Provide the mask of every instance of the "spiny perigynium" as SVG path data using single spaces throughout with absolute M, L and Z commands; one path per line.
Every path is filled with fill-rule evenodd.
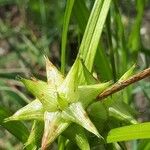
M 81 126 L 90 132 L 94 134 L 99 138 L 102 138 L 88 116 L 86 110 L 87 106 L 92 103 L 98 94 L 103 91 L 111 84 L 110 82 L 104 83 L 95 83 L 97 82 L 94 78 L 92 79 L 90 74 L 78 57 L 69 72 L 65 79 L 63 76 L 51 62 L 45 56 L 46 64 L 47 82 L 42 81 L 35 79 L 30 80 L 28 79 L 21 78 L 21 80 L 29 91 L 36 97 L 36 99 L 24 107 L 19 110 L 12 116 L 6 119 L 6 121 L 17 120 L 35 120 L 44 121 L 44 132 L 41 146 L 42 150 L 45 150 L 64 130 L 73 122 Z M 79 67 L 83 67 L 83 72 L 87 85 L 80 85 L 79 80 Z

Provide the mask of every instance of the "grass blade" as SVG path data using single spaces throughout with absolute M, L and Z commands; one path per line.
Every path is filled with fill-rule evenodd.
M 14 93 L 18 96 L 19 96 L 19 98 L 15 100 L 18 101 L 19 104 L 24 105 L 29 103 L 30 101 L 24 94 L 17 89 L 16 88 L 12 88 L 5 86 L 1 86 L 0 89 L 0 91 L 6 91 Z
M 68 28 L 71 14 L 74 3 L 74 0 L 67 0 L 67 1 L 64 17 L 63 29 L 62 34 L 62 39 L 61 54 L 61 71 L 64 75 L 65 71 L 66 58 L 65 54 L 66 56 L 66 50 L 67 36 Z
M 99 41 L 102 31 L 106 18 L 108 11 L 110 6 L 111 0 L 105 0 L 104 2 L 102 1 L 96 0 L 94 5 L 88 22 L 83 38 L 79 51 L 79 53 L 85 62 L 86 67 L 91 71 L 93 66 L 94 59 L 98 45 Z
M 27 139 L 29 134 L 28 130 L 24 124 L 18 121 L 14 121 L 13 123 L 11 122 L 4 123 L 4 121 L 3 123 L 4 119 L 10 116 L 10 114 L 5 108 L 0 106 L 0 125 L 4 127 L 6 129 L 11 133 L 22 142 L 25 143 Z
M 81 150 L 90 150 L 90 148 L 87 137 L 85 133 L 83 128 L 80 126 L 76 124 L 74 124 L 73 123 L 66 129 L 68 130 L 65 130 L 63 134 L 71 141 L 74 143 L 76 143 Z
M 100 75 L 101 78 L 99 78 L 103 81 L 109 80 L 112 79 L 111 75 L 112 75 L 110 66 L 108 60 L 104 51 L 102 47 L 102 43 L 100 43 L 98 47 L 96 56 L 95 60 L 96 70 Z M 89 13 L 90 15 L 89 11 L 86 6 L 84 1 L 76 0 L 74 5 L 73 12 L 77 20 L 81 33 L 83 34 L 85 30 L 86 25 L 88 21 Z M 77 10 L 81 10 L 80 12 Z
M 150 122 L 145 122 L 147 123 L 142 123 L 134 125 L 126 126 L 118 128 L 117 128 L 110 130 L 110 132 L 108 134 L 107 139 L 107 143 L 117 142 L 121 141 L 125 141 L 137 139 L 143 139 L 150 138 Z
M 129 34 L 128 46 L 131 50 L 131 53 L 134 53 L 134 51 L 137 55 L 137 53 L 140 49 L 141 47 L 141 43 L 140 30 L 141 26 L 144 13 L 145 3 L 146 5 L 146 0 L 137 0 L 136 7 L 137 11 L 137 15 L 134 23 L 132 27 L 130 35 Z
M 33 123 L 31 131 L 27 141 L 25 144 L 25 148 L 36 149 L 40 148 L 43 131 L 44 125 L 45 124 L 41 121 L 36 121 L 36 119 Z
M 89 11 L 86 6 L 84 0 L 76 0 L 74 4 L 73 10 L 73 14 L 74 14 L 79 26 L 81 33 L 83 34 L 85 30 L 86 25 L 87 25 L 89 14 L 90 14 Z M 79 10 L 81 11 L 78 11 Z

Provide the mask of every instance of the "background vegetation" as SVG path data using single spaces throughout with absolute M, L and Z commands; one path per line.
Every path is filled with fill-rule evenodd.
M 46 81 L 45 63 L 42 55 L 47 55 L 54 64 L 65 74 L 67 73 L 74 61 L 78 52 L 91 10 L 95 1 L 93 0 L 76 0 L 69 3 L 64 0 L 59 1 L 57 0 L 26 0 L 22 1 L 16 0 L 0 0 L 0 98 L 1 96 L 0 106 L 8 111 L 8 114 L 13 113 L 30 102 L 32 95 L 26 91 L 23 85 L 15 79 L 17 75 L 28 77 L 33 76 Z M 110 80 L 117 81 L 135 62 L 137 66 L 136 71 L 142 70 L 149 67 L 150 61 L 150 0 L 124 0 L 120 1 L 114 0 L 111 4 L 110 9 L 103 30 L 102 34 L 96 54 L 94 62 L 93 73 L 102 82 Z M 122 93 L 123 101 L 134 109 L 136 113 L 136 119 L 140 122 L 150 121 L 150 79 L 145 79 L 125 89 Z M 2 127 L 0 125 L 0 149 L 16 150 L 22 149 L 22 145 L 19 140 Z M 148 140 L 138 141 L 136 140 L 126 143 L 128 149 L 136 149 L 144 143 L 149 144 Z M 25 123 L 28 128 L 31 128 L 31 122 Z M 1 121 L 4 118 L 0 118 Z

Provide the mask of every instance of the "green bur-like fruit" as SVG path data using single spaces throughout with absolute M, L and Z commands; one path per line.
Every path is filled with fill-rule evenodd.
M 90 85 L 82 85 L 78 86 L 78 67 L 85 67 L 78 58 L 76 60 L 74 64 L 65 79 L 53 64 L 46 58 L 46 62 L 47 82 L 42 81 L 35 79 L 30 80 L 28 79 L 21 78 L 21 80 L 29 91 L 37 98 L 35 100 L 23 108 L 19 110 L 12 116 L 6 119 L 6 121 L 17 120 L 37 120 L 44 121 L 45 126 L 44 127 L 44 132 L 41 146 L 42 150 L 46 149 L 71 123 L 75 123 L 81 126 L 98 137 L 103 139 L 98 132 L 96 128 L 88 116 L 85 110 L 89 104 L 91 104 L 99 93 L 104 91 L 111 83 L 110 82 L 99 84 L 95 84 L 97 81 L 93 78 L 91 81 L 91 83 L 95 82 L 91 85 L 90 80 L 86 80 Z M 81 136 L 77 131 L 76 136 L 80 136 L 80 140 L 76 139 L 77 145 L 82 149 L 84 149 L 82 144 L 80 141 L 88 142 L 87 141 L 86 137 L 83 132 Z M 88 72 L 85 68 L 84 71 L 84 75 L 86 72 L 85 80 L 89 77 Z M 35 144 L 35 139 L 32 135 L 28 143 L 32 143 L 32 138 Z M 33 130 L 31 134 L 34 135 L 35 130 Z M 87 142 L 86 147 L 89 147 Z

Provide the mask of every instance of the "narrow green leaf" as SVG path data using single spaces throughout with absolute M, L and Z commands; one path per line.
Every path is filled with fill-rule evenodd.
M 111 71 L 109 63 L 105 53 L 103 49 L 102 48 L 102 42 L 101 42 L 98 47 L 95 60 L 96 71 L 100 74 L 100 79 L 104 81 L 112 79 L 111 76 Z M 87 7 L 86 6 L 85 1 L 81 0 L 76 0 L 74 4 L 73 12 L 76 18 L 80 28 L 82 34 L 83 34 L 88 21 L 88 18 L 90 13 Z M 82 84 L 83 82 L 81 78 Z M 79 10 L 81 11 L 78 11 Z
M 128 105 L 122 101 L 116 101 L 118 102 L 114 102 L 108 109 L 109 111 L 109 115 L 114 117 L 118 119 L 127 121 L 133 124 L 137 124 L 138 123 L 135 119 L 132 113 L 131 114 L 132 110 L 129 106 L 130 105 Z
M 99 41 L 102 31 L 106 18 L 108 11 L 110 6 L 111 0 L 106 0 L 102 1 L 96 0 L 93 7 L 90 17 L 88 21 L 88 22 L 83 38 L 79 51 L 79 53 L 82 57 L 85 62 L 85 64 L 89 71 L 91 71 L 93 65 L 94 59 L 96 52 Z
M 143 123 L 127 126 L 121 127 L 110 130 L 107 137 L 107 143 L 117 142 L 121 141 L 125 141 L 137 139 L 143 139 L 150 138 L 150 122 L 145 122 L 147 123 Z
M 34 121 L 32 127 L 30 134 L 26 143 L 25 144 L 25 148 L 29 148 L 30 146 L 30 150 L 31 148 L 36 150 L 36 149 L 40 148 L 42 136 L 44 127 L 44 125 L 42 121 Z
M 136 6 L 137 12 L 137 17 L 136 15 L 135 21 L 132 27 L 131 32 L 129 36 L 128 43 L 128 47 L 131 51 L 132 53 L 135 52 L 134 54 L 138 54 L 136 53 L 140 50 L 142 42 L 141 44 L 141 40 L 140 31 L 141 26 L 144 13 L 144 11 L 146 0 L 137 0 Z
M 90 120 L 88 116 L 81 103 L 79 101 L 78 103 L 74 103 L 72 104 L 66 109 L 62 112 L 62 116 L 64 119 L 65 120 L 74 122 L 82 126 L 87 130 L 92 133 L 96 135 L 97 137 L 102 138 L 98 132 L 94 125 Z
M 124 73 L 118 81 L 119 82 L 120 82 L 129 78 L 133 73 L 136 66 L 135 63 L 129 70 Z
M 0 106 L 0 125 L 4 127 L 6 129 L 11 133 L 22 142 L 25 143 L 28 137 L 29 133 L 29 132 L 25 125 L 22 123 L 18 121 L 4 123 L 4 119 L 10 116 L 10 114 L 5 108 Z
M 42 104 L 39 100 L 34 100 L 34 101 L 30 103 L 24 107 L 18 110 L 15 114 L 10 117 L 5 119 L 5 121 L 20 120 L 35 120 L 33 119 L 38 120 L 43 120 L 44 118 L 44 110 Z
M 129 51 L 127 47 L 127 43 L 126 45 L 127 42 L 124 29 L 125 28 L 123 23 L 121 14 L 119 9 L 119 5 L 118 1 L 113 1 L 114 7 L 114 12 L 113 10 L 114 15 L 112 17 L 114 18 L 115 28 L 116 37 L 115 35 L 116 44 L 116 48 L 118 53 L 119 58 L 118 56 L 118 62 L 119 60 L 120 64 L 118 67 L 118 73 L 121 73 L 122 74 L 127 68 L 128 52 L 129 54 L 128 50 Z
M 100 74 L 100 78 L 103 82 L 104 81 L 112 79 L 111 76 L 111 70 L 108 59 L 107 58 L 105 52 L 102 47 L 102 42 L 101 42 L 98 47 L 95 60 L 96 71 Z M 84 33 L 85 28 L 87 24 L 89 15 L 89 11 L 87 7 L 86 6 L 85 2 L 80 0 L 76 0 L 74 4 L 73 12 L 78 22 L 81 32 Z M 81 80 L 83 84 L 83 79 L 81 79 Z M 93 25 L 92 27 L 94 27 Z
M 61 113 L 59 112 L 54 112 L 48 113 L 50 112 L 45 112 L 44 117 L 45 122 L 44 133 L 42 140 L 42 150 L 44 150 L 59 136 L 69 125 L 69 123 L 65 122 L 64 121 L 61 117 Z
M 109 52 L 110 54 L 109 53 L 110 57 L 110 63 L 112 70 L 113 81 L 117 82 L 116 81 L 116 75 L 117 77 L 116 70 L 115 55 L 113 44 L 112 39 L 112 33 L 111 29 L 112 31 L 111 26 L 111 11 L 109 11 L 108 14 L 106 21 L 106 33 L 107 39 L 108 43 L 107 41 L 108 45 Z
M 79 53 L 82 57 L 85 62 L 87 54 L 87 53 L 89 49 L 93 35 L 94 35 L 94 30 L 97 23 L 98 17 L 99 17 L 99 13 L 100 13 L 103 2 L 103 0 L 102 1 L 96 0 L 92 9 L 92 11 L 88 20 L 88 21 L 83 37 L 79 50 Z M 89 66 L 86 67 L 89 69 Z M 94 50 L 95 52 L 95 49 Z
M 100 78 L 100 81 L 104 81 L 111 80 L 112 78 L 112 71 L 110 65 L 109 60 L 106 54 L 105 55 L 105 50 L 102 46 L 101 42 L 97 50 L 96 56 L 95 57 L 95 61 L 94 59 L 95 63 L 95 69 Z
M 58 150 L 65 150 L 65 147 L 67 140 L 64 136 L 60 135 L 58 139 Z
M 122 98 L 122 93 L 117 93 L 119 94 L 115 94 L 110 97 L 108 97 L 106 101 L 103 102 L 104 105 L 108 112 L 109 116 L 113 116 L 113 117 L 122 121 L 125 121 L 129 123 L 130 122 L 131 124 L 135 124 L 138 122 L 135 120 L 135 116 L 136 112 L 128 105 L 124 102 L 122 101 L 123 97 Z
M 15 93 L 18 97 L 19 98 L 14 97 L 17 99 L 15 100 L 19 102 L 18 103 L 24 106 L 25 105 L 31 101 L 21 92 L 17 89 L 13 87 L 11 88 L 12 87 L 2 86 L 0 88 L 0 91 L 5 91 Z M 11 94 L 10 93 L 10 95 L 11 95 Z
M 86 6 L 85 1 L 83 0 L 75 0 L 74 6 L 73 9 L 73 13 L 75 16 L 79 25 L 80 29 L 83 35 L 86 26 L 87 24 L 88 18 L 90 13 L 87 7 Z
M 65 137 L 66 137 L 70 140 L 77 144 L 80 149 L 83 150 L 90 150 L 90 148 L 87 137 L 86 136 L 84 130 L 85 129 L 80 126 L 76 124 L 74 124 L 72 123 L 63 133 Z
M 62 42 L 61 51 L 61 64 L 62 62 L 61 67 L 61 71 L 64 75 L 65 70 L 66 56 L 65 58 L 66 52 L 66 50 L 67 36 L 69 23 L 72 10 L 74 4 L 74 0 L 67 0 L 67 1 L 64 17 L 63 27 L 62 36 L 62 40 L 61 44 Z

